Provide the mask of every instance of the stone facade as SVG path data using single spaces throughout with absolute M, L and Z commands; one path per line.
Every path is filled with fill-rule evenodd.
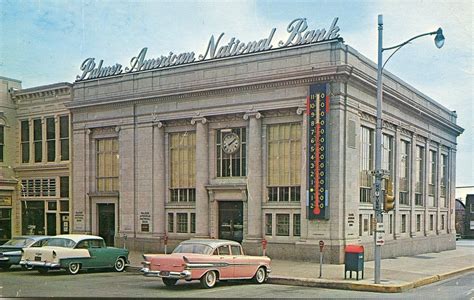
M 193 63 L 181 66 L 75 82 L 73 100 L 68 106 L 72 112 L 73 157 L 73 232 L 99 234 L 100 204 L 113 204 L 113 233 L 117 244 L 141 251 L 164 251 L 165 236 L 169 237 L 168 250 L 184 239 L 196 237 L 219 237 L 223 229 L 220 214 L 225 202 L 241 205 L 243 232 L 242 242 L 247 253 L 262 253 L 261 239 L 268 240 L 267 254 L 271 257 L 307 260 L 318 260 L 318 242 L 324 239 L 327 251 L 324 259 L 331 263 L 343 262 L 345 245 L 357 243 L 365 246 L 367 259 L 373 259 L 373 237 L 370 228 L 373 204 L 360 202 L 359 168 L 361 151 L 360 126 L 375 129 L 376 65 L 339 40 L 318 44 L 278 49 L 260 53 Z M 456 125 L 457 115 L 386 71 L 384 79 L 384 132 L 393 138 L 393 176 L 396 196 L 399 191 L 399 171 L 400 141 L 422 146 L 426 158 L 432 149 L 440 159 L 443 154 L 448 158 L 446 196 L 441 200 L 441 170 L 437 170 L 435 192 L 429 197 L 427 174 L 423 182 L 422 205 L 415 205 L 414 161 L 410 161 L 409 205 L 396 203 L 395 210 L 383 216 L 386 231 L 382 257 L 388 257 L 451 249 L 455 249 L 454 206 L 456 139 L 463 129 Z M 307 130 L 306 101 L 310 84 L 327 82 L 330 88 L 329 179 L 329 220 L 310 220 L 306 219 Z M 268 133 L 271 125 L 301 124 L 300 201 L 269 201 L 268 172 L 269 168 Z M 195 133 L 195 201 L 173 202 L 170 187 L 171 136 L 175 133 Z M 220 131 L 228 131 L 233 128 L 244 128 L 246 133 L 246 176 L 218 176 L 217 146 Z M 97 158 L 101 140 L 118 139 L 118 189 L 114 191 L 99 191 Z M 282 226 L 289 226 L 288 234 L 277 234 Z M 422 169 L 426 175 L 430 170 L 426 162 Z M 410 157 L 414 157 L 415 149 L 413 145 Z M 265 219 L 271 215 L 271 223 Z
M 4 232 L 4 240 L 16 235 L 27 234 L 47 234 L 52 235 L 69 232 L 70 226 L 70 198 L 69 189 L 71 176 L 70 172 L 69 111 L 65 105 L 71 101 L 72 84 L 66 83 L 61 83 L 26 89 L 21 89 L 21 81 L 0 77 L 2 84 L 0 91 L 1 99 L 0 125 L 4 126 L 4 135 L 3 160 L 0 164 L 1 168 L 0 177 L 0 207 L 3 211 L 2 217 L 9 215 L 9 220 L 2 224 Z M 66 129 L 67 134 L 60 136 L 60 128 Z M 37 124 L 36 135 L 33 123 Z M 22 133 L 22 122 L 26 130 Z M 64 126 L 60 127 L 61 119 Z M 66 153 L 63 158 L 60 153 Z

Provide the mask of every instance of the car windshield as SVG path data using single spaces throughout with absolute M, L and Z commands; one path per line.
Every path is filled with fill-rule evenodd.
M 174 249 L 173 253 L 187 253 L 206 254 L 211 254 L 212 250 L 212 248 L 208 245 L 196 243 L 183 243 L 179 245 L 178 246 L 178 247 Z
M 55 246 L 68 248 L 72 248 L 74 247 L 76 243 L 73 240 L 65 238 L 52 238 L 45 243 L 45 246 Z
M 14 238 L 10 240 L 3 244 L 5 246 L 24 247 L 31 245 L 34 241 L 34 240 L 29 238 L 17 237 L 19 238 Z

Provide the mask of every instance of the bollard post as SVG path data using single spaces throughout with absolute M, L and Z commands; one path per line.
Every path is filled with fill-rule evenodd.
M 324 241 L 320 240 L 322 241 L 319 241 L 320 255 L 320 271 L 319 278 L 322 278 L 322 273 L 323 257 L 323 253 Z

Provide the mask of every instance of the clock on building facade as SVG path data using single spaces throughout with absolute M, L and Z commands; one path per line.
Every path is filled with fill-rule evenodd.
M 235 133 L 228 133 L 230 134 L 226 134 L 223 138 L 222 149 L 225 153 L 229 154 L 233 154 L 234 153 L 239 149 L 240 145 L 240 140 L 239 136 Z

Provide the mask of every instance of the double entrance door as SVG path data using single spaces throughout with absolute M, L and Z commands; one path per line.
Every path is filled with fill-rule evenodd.
M 219 201 L 219 239 L 233 240 L 238 242 L 242 242 L 243 238 L 243 201 Z

